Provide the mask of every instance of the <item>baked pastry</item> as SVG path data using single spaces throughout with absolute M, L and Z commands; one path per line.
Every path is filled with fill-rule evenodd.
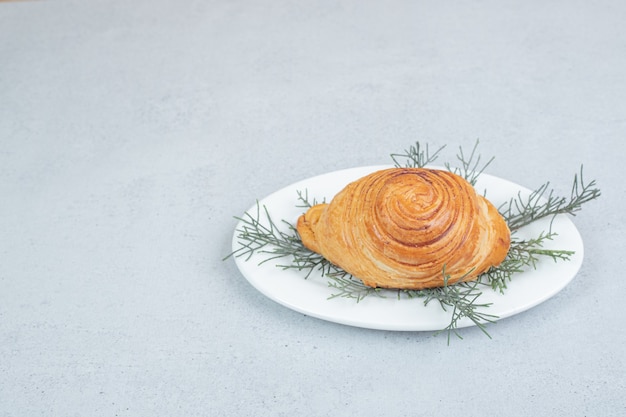
M 505 258 L 510 246 L 510 232 L 504 219 L 489 201 L 477 193 L 470 183 L 461 177 L 448 171 L 422 168 L 389 168 L 372 173 L 349 184 L 328 203 L 315 205 L 298 219 L 297 230 L 304 245 L 360 280 L 367 286 L 416 290 L 444 285 L 444 266 L 449 284 L 473 279 L 493 266 L 499 265 Z

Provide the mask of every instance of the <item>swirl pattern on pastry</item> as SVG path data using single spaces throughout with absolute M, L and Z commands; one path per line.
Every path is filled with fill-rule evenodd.
M 298 219 L 297 228 L 304 245 L 362 281 L 366 286 L 405 289 L 422 289 L 444 285 L 443 267 L 449 278 L 448 283 L 471 280 L 504 260 L 510 245 L 510 232 L 504 219 L 487 199 L 477 194 L 471 184 L 461 177 L 448 171 L 422 168 L 391 168 L 375 172 L 351 183 L 336 195 L 330 203 L 315 205 Z

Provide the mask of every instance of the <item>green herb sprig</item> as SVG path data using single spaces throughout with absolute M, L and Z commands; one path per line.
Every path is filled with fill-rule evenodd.
M 502 205 L 499 209 L 507 221 L 511 231 L 517 230 L 540 219 L 547 217 L 553 217 L 559 214 L 567 214 L 574 215 L 579 211 L 585 203 L 594 200 L 600 196 L 600 191 L 596 186 L 595 180 L 585 184 L 583 173 L 583 166 L 581 166 L 580 173 L 575 175 L 569 198 L 556 196 L 554 190 L 550 188 L 550 183 L 546 182 L 530 193 L 527 197 L 522 197 L 520 193 L 516 198 L 512 198 L 506 203 Z
M 515 274 L 523 272 L 530 269 L 535 269 L 541 258 L 549 258 L 555 261 L 569 261 L 575 252 L 566 250 L 544 248 L 545 243 L 552 240 L 557 234 L 550 231 L 548 232 L 541 232 L 537 237 L 529 239 L 523 240 L 513 238 L 507 255 L 503 262 L 497 267 L 492 267 L 480 277 L 480 281 L 487 282 L 494 289 L 503 294 L 507 288 L 507 284 Z

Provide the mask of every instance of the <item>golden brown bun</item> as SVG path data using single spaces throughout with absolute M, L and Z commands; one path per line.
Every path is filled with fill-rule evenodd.
M 421 168 L 391 168 L 372 173 L 350 184 L 337 194 L 329 204 L 320 204 L 312 207 L 298 219 L 297 228 L 304 245 L 362 281 L 366 286 L 405 289 L 420 289 L 444 285 L 443 268 L 450 277 L 448 283 L 471 280 L 504 260 L 510 245 L 510 232 L 504 219 L 490 202 L 476 193 L 473 187 L 463 178 L 447 171 Z

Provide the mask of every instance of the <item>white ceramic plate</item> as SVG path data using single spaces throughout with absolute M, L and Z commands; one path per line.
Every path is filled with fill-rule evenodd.
M 422 331 L 441 330 L 450 323 L 451 312 L 443 310 L 436 301 L 425 306 L 422 298 L 398 299 L 396 292 L 391 291 L 383 298 L 372 294 L 359 302 L 346 298 L 329 298 L 336 290 L 328 286 L 328 280 L 320 274 L 309 276 L 306 280 L 304 272 L 280 269 L 277 265 L 288 263 L 286 259 L 261 263 L 267 256 L 256 254 L 246 261 L 243 257 L 235 258 L 237 266 L 246 279 L 259 291 L 271 299 L 289 308 L 309 316 L 347 325 L 376 329 L 402 331 Z M 553 219 L 552 228 L 559 235 L 544 247 L 576 251 L 570 260 L 555 262 L 548 258 L 542 259 L 537 268 L 515 275 L 503 295 L 485 286 L 478 302 L 493 304 L 481 311 L 503 318 L 525 311 L 554 296 L 570 282 L 579 270 L 583 259 L 583 244 L 581 236 L 572 221 L 564 214 Z M 293 224 L 304 209 L 298 207 L 298 191 L 307 191 L 309 200 L 328 201 L 347 184 L 369 173 L 390 166 L 369 166 L 336 171 L 298 182 L 282 189 L 259 201 L 259 207 L 265 206 L 274 222 L 279 223 L 284 220 Z M 515 196 L 529 194 L 530 190 L 508 181 L 482 173 L 475 188 L 481 193 L 486 189 L 486 197 L 497 206 Z M 515 237 L 531 238 L 548 229 L 550 220 L 541 220 L 519 231 Z M 238 230 L 243 226 L 238 223 L 233 239 L 233 250 L 239 249 Z M 458 328 L 475 325 L 466 318 L 458 322 Z M 256 218 L 257 208 L 256 204 L 247 212 Z

